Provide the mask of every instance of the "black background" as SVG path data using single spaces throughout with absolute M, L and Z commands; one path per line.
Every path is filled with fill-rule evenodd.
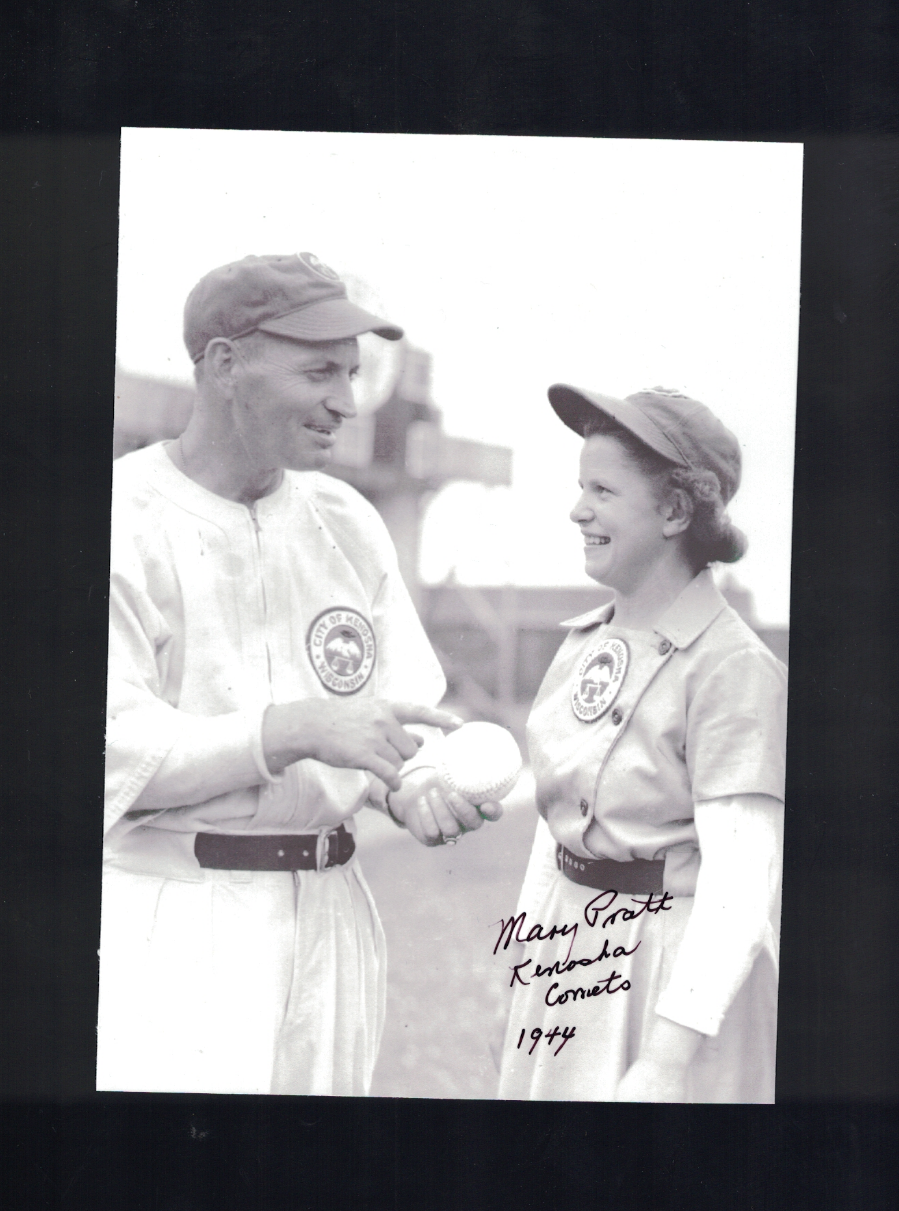
M 703 4 L 570 2 L 456 4 L 443 9 L 392 3 L 248 11 L 247 6 L 98 1 L 76 5 L 25 5 L 5 17 L 0 104 L 2 358 L 0 408 L 2 777 L 0 781 L 0 918 L 4 947 L 0 1001 L 0 1197 L 5 1207 L 103 1206 L 175 1211 L 225 1207 L 571 1207 L 575 1205 L 884 1208 L 896 1205 L 897 1063 L 896 693 L 899 635 L 891 605 L 896 562 L 895 441 L 899 371 L 899 12 L 883 0 L 859 4 Z M 115 317 L 119 126 L 127 125 L 800 140 L 806 142 L 795 494 L 787 833 L 776 1107 L 667 1107 L 106 1095 L 92 1094 L 96 1000 L 108 525 Z

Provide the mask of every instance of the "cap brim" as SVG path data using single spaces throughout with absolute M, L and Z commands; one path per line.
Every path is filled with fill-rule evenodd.
M 364 310 L 346 299 L 336 298 L 321 301 L 260 324 L 258 330 L 271 334 L 299 340 L 312 341 L 324 341 L 346 339 L 371 331 L 387 340 L 399 340 L 405 335 L 401 328 Z
M 677 465 L 685 465 L 683 459 L 673 444 L 659 428 L 631 403 L 614 397 L 609 397 L 564 384 L 554 384 L 548 388 L 548 398 L 553 408 L 562 421 L 575 432 L 583 436 L 587 421 L 598 411 L 611 417 L 656 452 Z

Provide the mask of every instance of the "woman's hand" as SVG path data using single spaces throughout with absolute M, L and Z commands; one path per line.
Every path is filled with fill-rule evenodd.
M 705 1036 L 699 1032 L 663 1017 L 657 1016 L 642 1050 L 636 1061 L 627 1071 L 617 1086 L 615 1100 L 619 1102 L 659 1102 L 680 1103 L 686 1100 L 686 1077 L 689 1066 Z
M 617 1086 L 615 1097 L 616 1102 L 654 1102 L 683 1103 L 686 1099 L 686 1065 L 669 1065 L 647 1058 L 639 1058 L 627 1071 Z
M 389 797 L 390 812 L 423 844 L 433 846 L 455 841 L 465 833 L 480 828 L 486 819 L 495 820 L 502 816 L 501 804 L 489 802 L 476 806 L 443 785 L 434 768 L 421 768 L 411 772 L 404 778 L 399 791 L 391 791 Z

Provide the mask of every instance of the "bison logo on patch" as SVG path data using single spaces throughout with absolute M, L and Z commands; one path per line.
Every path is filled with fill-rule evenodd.
M 353 628 L 345 626 L 337 628 L 337 633 L 327 639 L 324 645 L 324 655 L 329 666 L 335 674 L 342 676 L 350 676 L 356 672 L 362 662 L 364 653 L 358 633 Z

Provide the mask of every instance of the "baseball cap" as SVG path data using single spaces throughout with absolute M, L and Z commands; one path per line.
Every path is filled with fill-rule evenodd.
M 337 273 L 310 252 L 287 255 L 250 256 L 215 269 L 204 276 L 187 297 L 184 313 L 184 341 L 194 363 L 202 358 L 209 340 L 219 337 L 235 339 L 256 330 L 297 340 L 324 341 L 344 339 L 371 331 L 389 340 L 400 340 L 404 330 L 348 301 L 346 286 Z
M 623 399 L 603 395 L 564 384 L 554 384 L 548 388 L 548 398 L 557 414 L 567 426 L 582 436 L 589 417 L 597 410 L 610 416 L 645 444 L 671 462 L 687 468 L 711 471 L 717 476 L 725 503 L 731 499 L 739 486 L 741 474 L 741 454 L 737 439 L 704 404 L 676 391 L 660 387 L 642 390 Z

